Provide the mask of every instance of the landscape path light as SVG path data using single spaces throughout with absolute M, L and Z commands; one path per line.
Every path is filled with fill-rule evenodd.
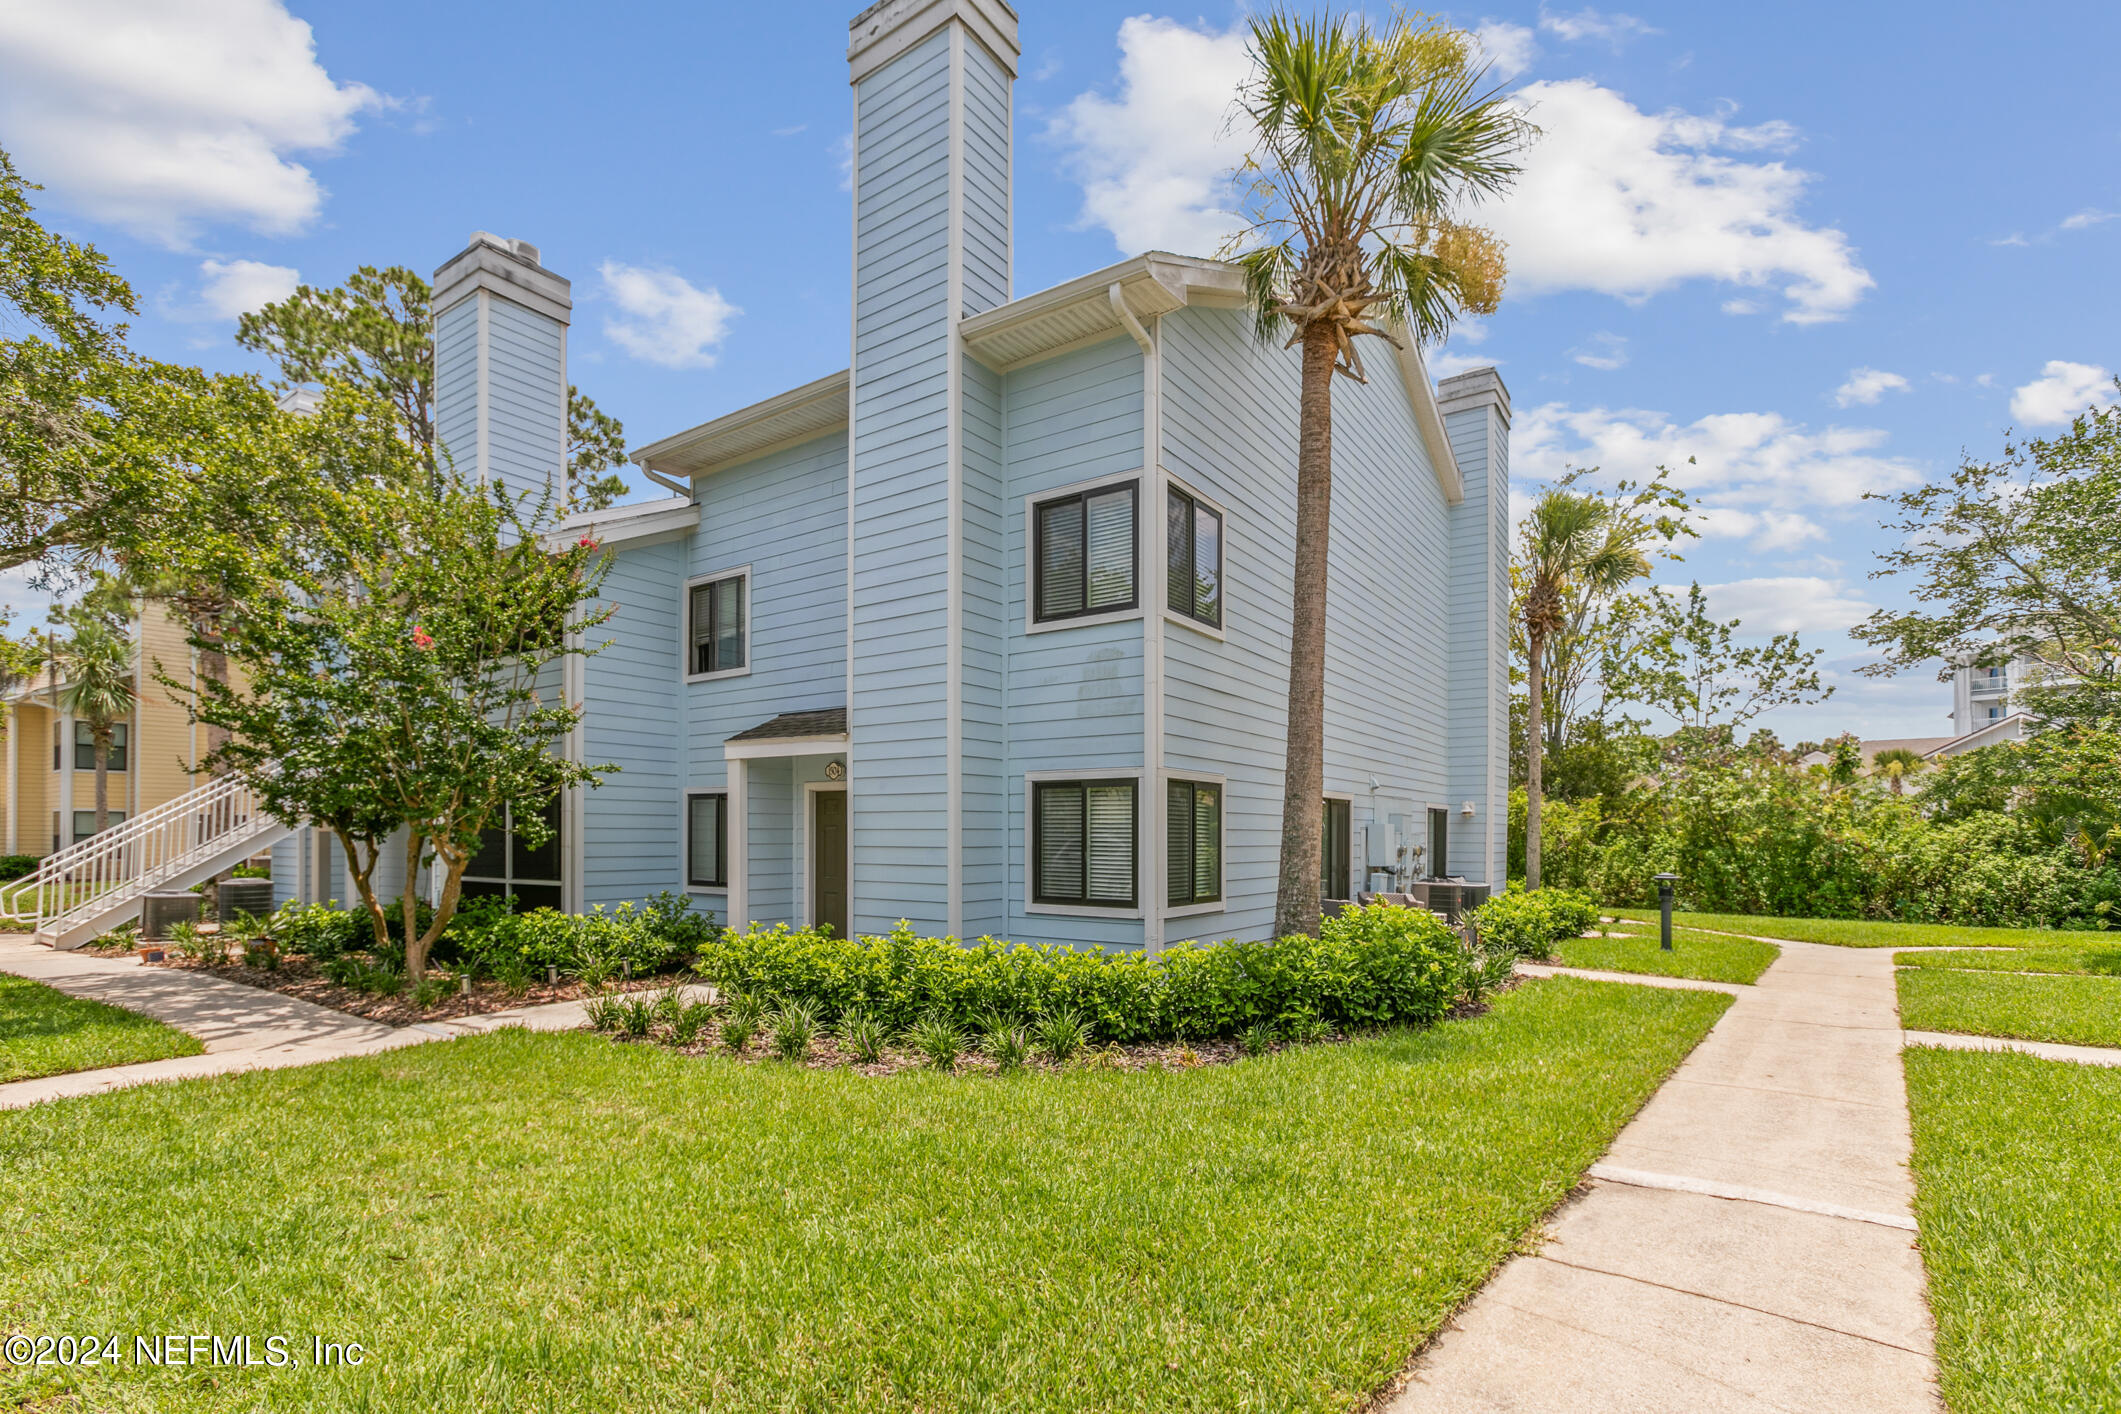
M 1673 873 L 1667 872 L 1653 876 L 1658 885 L 1661 914 L 1661 950 L 1668 952 L 1673 951 L 1673 928 L 1672 919 L 1674 903 L 1674 888 L 1679 876 Z

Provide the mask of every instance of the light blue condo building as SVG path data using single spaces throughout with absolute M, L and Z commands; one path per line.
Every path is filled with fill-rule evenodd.
M 1256 341 L 1233 266 L 1156 251 L 1022 297 L 1011 277 L 1012 98 L 1018 18 L 1002 0 L 883 0 L 852 22 L 848 54 L 854 109 L 850 367 L 650 444 L 632 458 L 672 496 L 571 518 L 565 535 L 593 534 L 611 552 L 609 645 L 555 685 L 586 707 L 571 752 L 621 769 L 554 805 L 557 839 L 535 851 L 498 831 L 468 876 L 467 891 L 574 909 L 682 890 L 723 919 L 881 932 L 905 918 L 924 933 L 1154 949 L 1180 939 L 1261 938 L 1271 931 L 1279 840 L 1295 512 L 1298 356 Z M 1368 384 L 1336 383 L 1324 814 L 1328 897 L 1437 873 L 1500 884 L 1507 808 L 1508 394 L 1492 369 L 1431 383 L 1416 349 L 1379 349 Z M 457 463 L 526 491 L 559 474 L 564 437 L 569 286 L 525 243 L 482 235 L 436 273 L 438 434 Z M 329 893 L 338 869 L 309 831 L 281 844 L 288 893 Z

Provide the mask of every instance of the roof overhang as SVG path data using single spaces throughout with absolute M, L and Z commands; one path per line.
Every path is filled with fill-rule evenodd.
M 607 548 L 636 548 L 680 539 L 690 535 L 699 521 L 699 506 L 688 498 L 672 497 L 573 514 L 562 520 L 542 537 L 549 547 L 565 546 L 587 536 Z
M 1444 424 L 1433 381 L 1427 371 L 1417 343 L 1408 331 L 1401 327 L 1394 331 L 1398 345 L 1394 352 L 1399 374 L 1439 485 L 1448 504 L 1456 505 L 1463 501 L 1465 493 L 1463 472 L 1456 461 Z
M 704 476 L 784 446 L 795 445 L 848 425 L 849 373 L 841 371 L 651 444 L 631 454 L 631 461 L 647 469 L 681 477 Z
M 1191 305 L 1230 308 L 1243 307 L 1245 296 L 1242 276 L 1236 266 L 1224 262 L 1151 252 L 962 320 L 959 327 L 968 353 L 999 372 L 1039 358 L 1130 332 L 1112 302 L 1111 289 L 1118 286 L 1129 310 L 1141 321 Z

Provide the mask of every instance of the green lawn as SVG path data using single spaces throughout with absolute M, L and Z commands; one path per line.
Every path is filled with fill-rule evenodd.
M 1628 938 L 1578 938 L 1562 942 L 1557 948 L 1558 959 L 1566 966 L 1751 984 L 1781 953 L 1773 944 L 1675 927 L 1673 953 L 1662 952 L 1657 926 L 1644 928 L 1603 930 L 1631 932 Z
M 1980 928 L 1957 925 L 1895 923 L 1865 920 L 1796 918 L 1675 912 L 1675 923 L 1706 929 L 1779 939 L 1856 947 L 2076 947 L 2105 935 L 2081 931 L 2026 928 Z M 1655 909 L 1616 909 L 1622 917 L 1655 922 Z
M 74 998 L 44 985 L 7 974 L 0 974 L 0 1083 L 80 1070 L 197 1054 L 204 1050 L 199 1040 L 148 1017 L 99 1002 Z
M 1909 1030 L 1943 1031 L 2093 1046 L 2121 1046 L 2121 979 L 2103 977 L 2047 976 L 2001 972 L 1972 973 L 1929 969 L 1905 969 L 1897 973 L 1901 1024 Z
M 1904 1057 L 1912 1114 L 1918 1215 L 1944 1393 L 1954 1414 L 2090 1414 L 2121 1409 L 2121 1174 L 2121 1071 L 2014 1055 L 1911 1048 Z
M 2020 948 L 2007 951 L 1977 951 L 1907 952 L 1896 955 L 1895 961 L 1898 966 L 1958 970 L 2042 973 L 2121 977 L 2121 946 L 2110 944 L 2091 944 L 2073 947 Z
M 504 1033 L 325 1065 L 148 1087 L 0 1116 L 0 1331 L 254 1331 L 361 1341 L 372 1354 L 359 1370 L 0 1370 L 0 1405 L 79 1402 L 100 1410 L 507 1408 L 513 1410 L 1350 1410 L 1382 1386 L 1556 1202 L 1729 1003 L 1726 996 L 1554 979 L 1505 992 L 1486 1016 L 1218 1067 L 1138 1074 L 1084 1069 L 1003 1079 L 746 1066 L 577 1034 Z

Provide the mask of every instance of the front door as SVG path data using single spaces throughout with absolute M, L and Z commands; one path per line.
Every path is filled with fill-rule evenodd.
M 849 859 L 847 797 L 845 790 L 822 790 L 815 793 L 815 815 L 812 851 L 813 904 L 812 919 L 817 926 L 830 926 L 835 936 L 848 936 Z

